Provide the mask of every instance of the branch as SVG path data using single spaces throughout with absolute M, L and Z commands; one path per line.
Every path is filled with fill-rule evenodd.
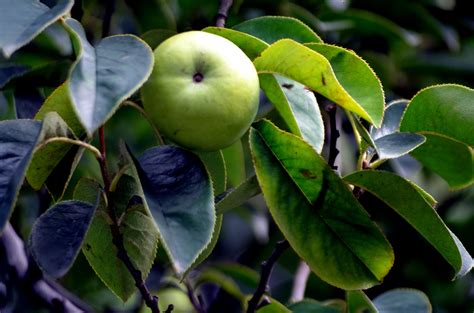
M 27 257 L 24 244 L 9 222 L 0 237 L 0 254 L 5 256 L 7 264 L 7 270 L 11 278 L 29 294 L 52 310 L 60 311 L 65 313 L 88 312 L 93 312 L 92 308 L 68 292 L 57 283 L 44 278 L 34 262 Z
M 186 287 L 188 295 L 188 297 L 190 300 L 193 306 L 198 313 L 204 313 L 206 312 L 204 308 L 203 307 L 202 303 L 198 300 L 194 294 L 193 288 L 190 283 L 189 280 L 185 279 L 184 278 L 184 283 Z
M 220 0 L 220 4 L 216 18 L 216 26 L 219 27 L 225 27 L 225 23 L 228 16 L 228 12 L 231 6 L 232 6 L 233 0 Z
M 340 136 L 340 134 L 337 128 L 336 119 L 337 106 L 334 104 L 328 104 L 325 109 L 328 114 L 329 118 L 330 134 L 329 151 L 328 164 L 335 170 L 337 170 L 338 166 L 335 166 L 335 162 L 336 158 L 339 153 L 339 151 L 337 148 L 337 140 Z
M 287 240 L 284 240 L 277 242 L 275 248 L 269 258 L 261 264 L 261 275 L 260 279 L 259 284 L 252 298 L 249 300 L 248 305 L 247 313 L 254 313 L 257 309 L 261 298 L 267 289 L 269 279 L 271 275 L 273 268 L 277 261 L 280 256 L 289 248 L 289 244 Z
M 310 275 L 311 271 L 309 267 L 304 261 L 300 261 L 298 268 L 296 272 L 293 284 L 290 302 L 296 302 L 301 301 L 304 297 L 305 292 L 308 279 Z
M 126 251 L 124 244 L 123 236 L 120 230 L 115 208 L 112 202 L 112 197 L 110 197 L 110 178 L 108 172 L 106 160 L 106 148 L 105 141 L 104 128 L 103 126 L 99 128 L 99 148 L 101 155 L 98 159 L 103 180 L 105 194 L 108 201 L 107 212 L 112 222 L 110 226 L 112 237 L 112 241 L 118 251 L 117 256 L 123 263 L 135 281 L 135 285 L 139 291 L 146 305 L 151 309 L 152 313 L 159 313 L 160 311 L 158 305 L 158 297 L 152 296 L 143 279 L 141 271 L 135 267 Z M 169 307 L 168 307 L 167 311 L 174 309 Z

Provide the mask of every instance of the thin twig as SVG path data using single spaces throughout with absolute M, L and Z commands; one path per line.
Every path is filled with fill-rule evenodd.
M 295 275 L 292 290 L 290 301 L 291 302 L 296 302 L 301 301 L 304 297 L 305 292 L 308 279 L 310 275 L 311 271 L 309 267 L 304 261 L 300 261 L 298 268 Z
M 335 166 L 335 162 L 336 158 L 339 153 L 339 151 L 337 148 L 337 140 L 340 136 L 340 134 L 337 128 L 336 119 L 337 106 L 334 104 L 328 104 L 325 109 L 328 114 L 329 118 L 330 134 L 329 151 L 328 164 L 335 170 L 337 170 L 338 166 Z
M 165 313 L 170 313 L 174 310 L 174 306 L 173 304 L 169 304 L 167 308 L 164 312 Z
M 248 304 L 247 313 L 254 313 L 257 309 L 261 298 L 266 291 L 268 286 L 268 282 L 274 267 L 279 257 L 289 248 L 289 244 L 287 240 L 284 240 L 277 242 L 275 248 L 269 258 L 261 264 L 261 274 L 259 284 L 251 299 L 249 300 Z
M 138 289 L 146 305 L 151 309 L 152 313 L 159 313 L 160 311 L 158 305 L 158 297 L 152 296 L 143 279 L 141 271 L 135 267 L 126 251 L 124 244 L 123 236 L 120 230 L 115 208 L 111 200 L 110 193 L 111 184 L 106 161 L 106 148 L 105 141 L 104 128 L 103 126 L 99 128 L 99 148 L 101 156 L 98 160 L 100 167 L 104 185 L 104 189 L 108 203 L 108 214 L 112 222 L 110 226 L 112 237 L 112 241 L 117 249 L 117 256 L 123 263 L 135 281 L 135 285 Z
M 220 3 L 220 4 L 216 18 L 216 26 L 219 27 L 225 27 L 225 23 L 228 16 L 228 12 L 231 6 L 232 6 L 233 0 L 221 0 Z
M 196 311 L 199 313 L 204 313 L 206 312 L 202 305 L 196 296 L 195 296 L 193 288 L 191 284 L 188 279 L 184 279 L 184 281 L 183 281 L 186 287 L 187 291 L 188 297 Z

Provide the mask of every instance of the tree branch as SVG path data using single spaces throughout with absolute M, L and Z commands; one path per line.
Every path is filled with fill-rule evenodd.
M 268 282 L 274 267 L 279 257 L 289 248 L 289 244 L 287 240 L 284 240 L 277 242 L 275 248 L 269 258 L 261 264 L 261 275 L 260 279 L 259 284 L 252 298 L 249 300 L 248 305 L 247 313 L 254 313 L 257 309 L 261 298 L 266 291 L 268 286 Z
M 65 289 L 55 282 L 43 277 L 41 272 L 37 267 L 33 260 L 29 260 L 26 253 L 24 243 L 12 227 L 8 222 L 0 238 L 0 253 L 5 256 L 7 264 L 7 270 L 12 278 L 15 280 L 14 283 L 22 287 L 22 289 L 53 311 L 60 311 L 66 313 L 89 312 L 93 312 L 93 309 L 76 297 L 65 290 Z
M 335 166 L 335 162 L 336 158 L 340 151 L 337 148 L 337 139 L 341 136 L 337 128 L 336 119 L 337 106 L 334 104 L 328 104 L 325 109 L 328 114 L 329 118 L 330 135 L 329 150 L 328 164 L 335 170 L 337 170 L 338 166 Z
M 301 301 L 304 297 L 305 292 L 308 279 L 310 275 L 311 271 L 309 267 L 304 261 L 300 261 L 298 268 L 295 275 L 290 300 L 290 302 L 296 302 Z
M 112 237 L 112 241 L 118 251 L 117 256 L 123 263 L 135 281 L 135 285 L 139 291 L 146 305 L 151 309 L 152 313 L 159 313 L 160 311 L 158 305 L 158 297 L 152 296 L 143 279 L 141 271 L 135 267 L 126 250 L 124 244 L 123 236 L 120 230 L 115 208 L 112 201 L 112 197 L 110 197 L 110 179 L 107 167 L 106 158 L 106 148 L 105 141 L 104 128 L 103 126 L 99 128 L 99 148 L 101 155 L 98 159 L 103 180 L 105 194 L 108 201 L 107 212 L 112 222 L 110 226 Z M 168 306 L 168 311 L 171 309 Z
M 225 27 L 225 23 L 228 16 L 228 12 L 231 6 L 232 6 L 233 0 L 220 0 L 220 4 L 216 18 L 216 26 L 219 27 Z

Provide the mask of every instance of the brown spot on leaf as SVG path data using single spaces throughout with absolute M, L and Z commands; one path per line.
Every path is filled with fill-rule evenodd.
M 311 172 L 311 171 L 307 169 L 304 169 L 300 170 L 300 173 L 306 178 L 313 179 L 317 178 L 317 175 Z
M 321 74 L 321 81 L 324 86 L 326 85 L 326 83 L 325 78 L 323 74 Z
M 91 248 L 90 244 L 86 244 L 85 247 L 86 251 L 90 251 L 91 249 Z
M 283 85 L 282 83 L 282 87 L 283 87 L 290 90 L 291 89 L 295 86 L 292 84 L 288 84 L 284 83 Z

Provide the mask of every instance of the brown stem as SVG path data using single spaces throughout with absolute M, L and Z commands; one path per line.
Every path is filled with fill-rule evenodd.
M 266 291 L 268 286 L 268 282 L 274 267 L 279 257 L 289 248 L 289 244 L 287 240 L 284 240 L 277 242 L 275 248 L 269 258 L 261 264 L 261 274 L 259 284 L 254 294 L 248 303 L 247 313 L 254 313 L 257 309 L 261 298 Z
M 185 279 L 184 282 L 185 285 L 187 290 L 188 296 L 193 306 L 198 313 L 204 313 L 206 312 L 202 305 L 202 304 L 195 295 L 194 292 L 193 288 L 189 280 Z
M 220 3 L 220 4 L 216 18 L 216 26 L 219 27 L 225 27 L 225 23 L 228 16 L 228 12 L 231 6 L 232 6 L 233 0 L 221 0 Z
M 329 151 L 328 164 L 335 170 L 337 170 L 338 166 L 335 166 L 335 162 L 336 158 L 339 153 L 339 151 L 337 148 L 337 140 L 340 136 L 340 134 L 337 128 L 336 119 L 337 106 L 334 104 L 329 104 L 325 109 L 328 114 L 329 118 L 330 134 Z

